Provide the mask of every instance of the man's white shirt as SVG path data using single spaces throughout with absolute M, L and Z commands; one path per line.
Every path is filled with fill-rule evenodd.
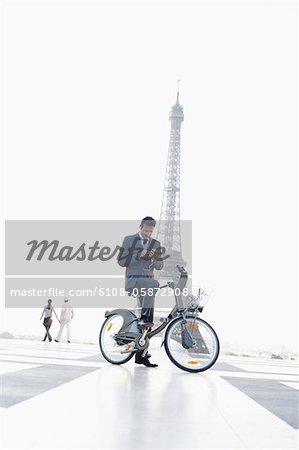
M 60 317 L 60 321 L 64 321 L 67 322 L 72 320 L 73 314 L 73 308 L 69 306 L 70 307 L 64 308 L 62 308 Z

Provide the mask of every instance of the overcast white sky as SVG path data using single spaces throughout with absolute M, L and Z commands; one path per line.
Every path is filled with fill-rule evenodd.
M 296 271 L 296 79 L 296 2 L 185 2 L 181 3 L 109 2 L 8 2 L 3 4 L 3 86 L 4 218 L 10 219 L 139 219 L 146 215 L 159 217 L 169 137 L 169 111 L 176 98 L 177 78 L 181 79 L 181 103 L 184 108 L 185 120 L 182 125 L 181 178 L 181 218 L 193 220 L 193 276 L 196 282 L 212 287 L 213 294 L 204 317 L 214 325 L 223 341 L 251 346 L 295 348 L 297 324 Z M 7 310 L 3 309 L 3 330 L 29 334 L 42 333 L 38 310 Z M 77 310 L 73 337 L 92 338 L 98 333 L 100 312 Z

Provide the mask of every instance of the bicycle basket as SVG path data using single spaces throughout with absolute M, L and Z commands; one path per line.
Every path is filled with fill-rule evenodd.
M 201 312 L 203 309 L 207 304 L 209 299 L 209 295 L 206 289 L 200 289 L 199 287 L 197 295 L 193 295 L 193 294 L 187 296 L 186 301 L 186 305 L 188 310 L 191 311 L 195 311 L 197 310 Z

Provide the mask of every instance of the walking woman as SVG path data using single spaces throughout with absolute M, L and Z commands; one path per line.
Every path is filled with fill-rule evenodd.
M 58 321 L 59 321 L 58 317 L 55 310 L 52 306 L 52 300 L 50 299 L 49 298 L 48 303 L 44 308 L 41 316 L 40 319 L 40 321 L 44 315 L 43 325 L 45 326 L 46 330 L 46 332 L 43 340 L 41 341 L 46 341 L 47 336 L 50 343 L 52 340 L 52 338 L 49 332 L 49 330 L 52 324 L 52 313 L 54 312 L 55 315 Z

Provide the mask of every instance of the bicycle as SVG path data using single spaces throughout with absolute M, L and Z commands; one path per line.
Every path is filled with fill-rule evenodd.
M 188 274 L 184 267 L 177 266 L 180 276 L 178 283 L 170 282 L 158 289 L 168 287 L 172 289 L 175 297 L 175 305 L 173 309 L 158 327 L 154 329 L 143 328 L 137 324 L 139 319 L 133 311 L 128 309 L 116 309 L 104 312 L 106 319 L 101 328 L 99 336 L 99 344 L 103 357 L 112 364 L 123 364 L 129 361 L 137 351 L 142 351 L 142 356 L 146 356 L 149 345 L 150 339 L 166 328 L 161 346 L 164 346 L 167 356 L 176 366 L 185 371 L 195 373 L 205 371 L 214 365 L 219 355 L 220 346 L 217 334 L 209 324 L 198 316 L 203 310 L 200 300 L 200 291 L 198 297 L 191 296 L 189 305 L 185 306 L 182 297 L 182 291 L 186 285 L 188 278 Z

